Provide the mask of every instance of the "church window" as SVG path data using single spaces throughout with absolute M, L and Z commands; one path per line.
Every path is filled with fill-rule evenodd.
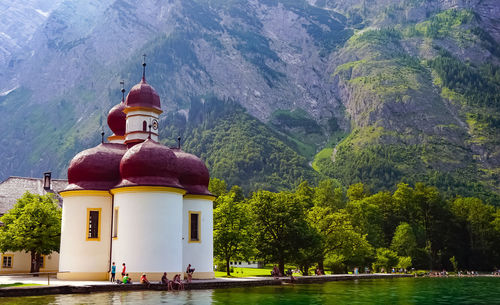
M 114 208 L 113 223 L 113 238 L 117 238 L 118 236 L 118 222 L 119 208 L 117 207 Z
M 2 268 L 12 268 L 13 262 L 13 255 L 2 255 Z
M 86 240 L 92 240 L 99 241 L 100 239 L 100 226 L 101 208 L 88 208 L 87 211 L 87 235 Z
M 200 216 L 201 212 L 196 212 L 190 211 L 189 214 L 189 242 L 200 242 Z
M 147 131 L 147 122 L 145 121 L 143 121 L 143 131 Z

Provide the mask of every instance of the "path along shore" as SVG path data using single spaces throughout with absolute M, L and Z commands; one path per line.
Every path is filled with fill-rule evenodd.
M 166 290 L 165 285 L 157 284 L 153 283 L 148 287 L 139 283 L 127 284 L 115 284 L 105 281 L 64 281 L 53 278 L 50 279 L 50 285 L 47 285 L 47 277 L 38 277 L 0 276 L 0 284 L 11 284 L 21 282 L 25 284 L 40 284 L 36 286 L 14 287 L 8 287 L 0 288 L 0 297 L 31 296 L 57 294 L 68 294 L 106 292 L 119 291 L 152 290 L 162 291 Z M 275 279 L 271 277 L 224 278 L 219 278 L 208 280 L 194 280 L 190 283 L 185 283 L 185 290 L 204 289 L 229 288 L 233 287 L 279 285 L 294 283 L 300 284 L 313 283 L 319 283 L 333 281 L 343 281 L 350 280 L 371 279 L 413 277 L 413 275 L 407 274 L 361 274 L 357 275 L 343 274 L 337 275 L 309 276 L 303 276 L 295 277 L 293 282 L 290 277 L 282 277 Z

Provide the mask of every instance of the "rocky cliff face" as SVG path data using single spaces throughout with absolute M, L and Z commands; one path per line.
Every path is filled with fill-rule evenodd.
M 500 172 L 497 137 L 498 104 L 479 105 L 473 100 L 482 99 L 472 87 L 450 78 L 450 62 L 459 66 L 463 78 L 478 74 L 485 89 L 494 92 L 500 85 L 498 76 L 500 29 L 499 8 L 495 1 L 365 0 L 336 1 L 320 0 L 296 1 L 276 0 L 227 1 L 175 0 L 165 1 L 106 0 L 52 2 L 50 7 L 40 1 L 26 6 L 46 5 L 30 27 L 11 34 L 17 38 L 2 44 L 1 66 L 0 91 L 9 93 L 0 97 L 0 114 L 4 117 L 0 156 L 5 162 L 0 168 L 0 176 L 17 175 L 54 168 L 63 176 L 68 161 L 74 153 L 96 141 L 98 132 L 105 123 L 105 113 L 119 98 L 118 83 L 123 77 L 129 87 L 139 80 L 141 54 L 148 54 L 148 79 L 160 94 L 164 109 L 169 114 L 162 122 L 165 135 L 177 128 L 171 118 L 179 116 L 196 125 L 198 108 L 207 97 L 236 102 L 264 124 L 268 124 L 289 147 L 308 158 L 326 146 L 327 153 L 318 154 L 313 164 L 317 171 L 350 183 L 362 180 L 377 188 L 389 187 L 400 179 L 426 179 L 438 172 L 455 177 L 464 171 L 472 179 L 493 187 Z M 24 14 L 3 22 L 12 26 L 27 18 L 34 11 Z M 14 3 L 11 7 L 22 12 L 22 5 Z M 493 93 L 487 98 L 494 101 L 499 97 Z M 32 149 L 25 149 L 25 142 L 31 143 Z M 489 68 L 488 76 L 480 73 Z M 486 112 L 490 117 L 478 116 Z
M 4 95 L 15 87 L 16 81 L 12 79 L 12 68 L 33 54 L 29 44 L 38 28 L 41 27 L 53 10 L 60 4 L 61 0 L 50 1 L 42 0 L 17 1 L 0 1 L 0 67 L 2 67 L 0 74 L 0 78 L 2 82 L 0 93 Z

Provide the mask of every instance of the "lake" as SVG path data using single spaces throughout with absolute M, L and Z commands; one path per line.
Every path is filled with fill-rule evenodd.
M 365 280 L 330 282 L 322 284 L 305 284 L 205 290 L 198 290 L 175 292 L 143 291 L 98 293 L 83 295 L 59 295 L 32 297 L 0 298 L 0 305 L 47 305 L 114 304 L 240 304 L 244 305 L 257 304 L 352 304 L 500 304 L 500 277 L 480 277 L 454 278 L 408 278 Z

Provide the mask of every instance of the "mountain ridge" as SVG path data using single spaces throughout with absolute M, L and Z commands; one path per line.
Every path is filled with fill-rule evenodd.
M 1 91 L 19 88 L 0 98 L 0 113 L 8 119 L 1 125 L 6 132 L 1 144 L 0 158 L 10 161 L 0 168 L 0 177 L 23 175 L 52 168 L 63 177 L 67 163 L 74 153 L 95 143 L 101 128 L 107 129 L 105 114 L 120 98 L 118 81 L 124 78 L 128 87 L 137 82 L 140 55 L 148 53 L 147 78 L 160 95 L 166 116 L 160 121 L 163 132 L 171 137 L 165 141 L 174 141 L 177 132 L 187 139 L 205 122 L 196 118 L 193 100 L 231 100 L 241 105 L 248 115 L 258 118 L 270 131 L 269 137 L 280 141 L 304 159 L 299 171 L 276 189 L 281 189 L 304 177 L 334 177 L 346 184 L 363 181 L 375 190 L 392 187 L 400 180 L 428 180 L 437 172 L 455 177 L 466 176 L 487 189 L 499 191 L 500 159 L 496 125 L 499 115 L 496 90 L 500 83 L 498 78 L 500 23 L 494 1 L 438 1 L 410 0 L 401 2 L 392 0 L 331 2 L 323 1 L 254 0 L 250 1 L 169 1 L 159 6 L 155 1 L 109 0 L 80 3 L 66 1 L 50 13 L 45 23 L 39 27 L 30 43 L 35 55 L 8 68 L 13 78 L 0 75 Z M 252 181 L 246 190 L 273 185 L 268 180 L 248 177 Z M 210 145 L 193 150 L 203 155 L 218 154 L 218 147 Z M 474 81 L 492 94 L 484 98 L 474 88 Z M 451 78 L 451 68 L 461 72 L 461 82 Z M 289 169 L 274 168 L 266 176 L 271 177 Z M 29 152 L 21 148 L 23 141 L 30 141 L 33 147 Z M 474 105 L 479 100 L 492 100 L 491 105 Z M 173 126 L 181 118 L 187 119 L 182 128 Z M 320 150 L 313 164 L 317 174 L 307 165 Z M 197 147 L 191 139 L 187 146 Z M 237 179 L 228 183 L 246 183 Z M 250 142 L 255 135 L 247 135 Z

